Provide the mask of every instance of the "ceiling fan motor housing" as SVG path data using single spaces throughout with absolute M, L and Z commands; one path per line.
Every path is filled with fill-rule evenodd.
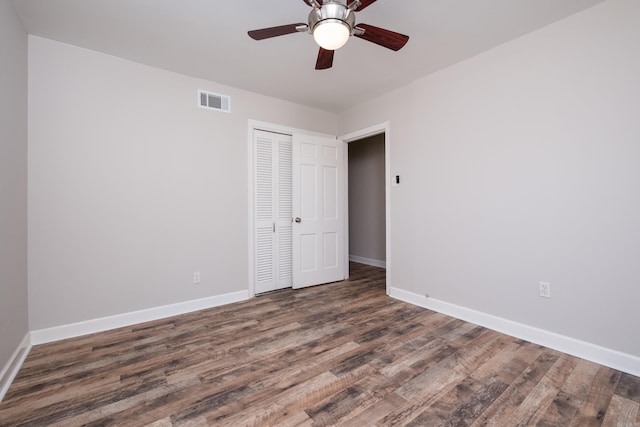
M 355 26 L 355 15 L 352 9 L 348 7 L 344 4 L 338 1 L 333 0 L 324 1 L 321 8 L 313 8 L 308 17 L 309 32 L 312 33 L 318 24 L 329 22 L 333 22 L 345 24 L 349 29 L 350 34 L 352 33 Z

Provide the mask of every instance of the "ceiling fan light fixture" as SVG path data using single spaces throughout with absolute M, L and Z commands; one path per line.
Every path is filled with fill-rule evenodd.
M 395 51 L 400 50 L 409 40 L 408 36 L 381 28 L 366 24 L 360 24 L 356 26 L 355 14 L 374 3 L 377 0 L 303 0 L 311 9 L 308 16 L 307 24 L 299 23 L 278 26 L 249 31 L 249 36 L 256 40 L 260 40 L 300 32 L 307 32 L 313 36 L 319 47 L 315 70 L 325 70 L 332 67 L 335 50 L 340 48 L 353 36 Z
M 314 39 L 319 46 L 326 50 L 336 50 L 342 47 L 348 40 L 352 29 L 343 21 L 336 19 L 328 19 L 320 22 L 314 27 L 313 33 Z

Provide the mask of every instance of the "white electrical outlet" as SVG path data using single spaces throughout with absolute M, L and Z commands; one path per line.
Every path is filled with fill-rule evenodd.
M 193 284 L 199 284 L 201 281 L 201 277 L 200 272 L 194 272 L 193 275 Z
M 547 298 L 551 298 L 551 286 L 549 282 L 541 282 L 543 281 L 539 282 L 539 296 Z

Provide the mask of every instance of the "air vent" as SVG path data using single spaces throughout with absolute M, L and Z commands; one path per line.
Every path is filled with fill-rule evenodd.
M 199 106 L 202 108 L 226 112 L 230 113 L 231 109 L 229 96 L 212 93 L 199 90 L 198 92 Z

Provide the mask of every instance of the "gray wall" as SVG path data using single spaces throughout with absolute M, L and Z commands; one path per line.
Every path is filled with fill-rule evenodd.
M 211 82 L 193 78 L 35 36 L 29 36 L 29 312 L 32 331 L 172 304 L 248 290 L 248 119 L 336 135 L 337 115 Z M 231 114 L 199 109 L 196 102 L 198 88 L 232 96 Z M 201 272 L 201 284 L 192 284 L 192 272 Z
M 640 323 L 640 142 L 640 24 L 640 2 L 636 0 L 610 0 L 424 78 L 340 115 L 340 135 L 389 121 L 391 171 L 402 176 L 401 185 L 391 189 L 391 267 L 388 278 L 389 286 L 517 322 L 640 357 L 638 330 Z M 538 297 L 538 281 L 551 282 L 552 299 Z
M 349 256 L 355 256 L 377 261 L 384 262 L 386 258 L 385 193 L 385 137 L 383 133 L 348 144 L 349 214 Z
M 0 371 L 4 367 L 28 331 L 27 288 L 27 35 L 10 1 L 0 0 Z

